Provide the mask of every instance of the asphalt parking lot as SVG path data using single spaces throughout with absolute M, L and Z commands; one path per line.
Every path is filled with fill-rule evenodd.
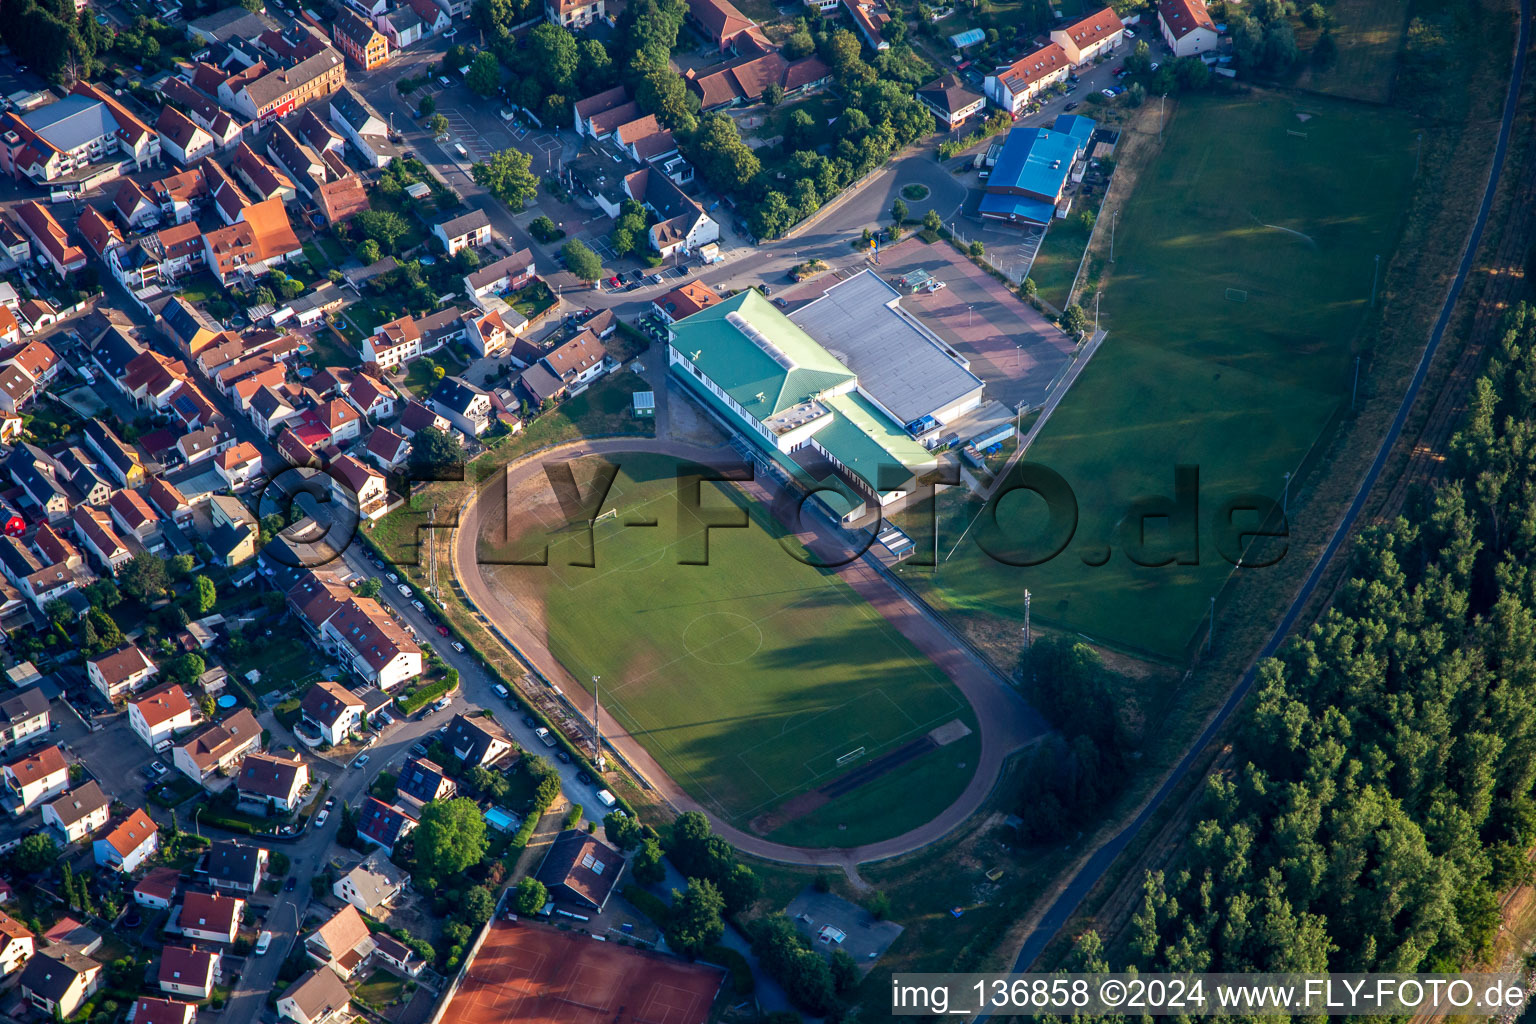
M 71 752 L 88 765 L 92 774 L 106 793 L 130 805 L 139 807 L 145 803 L 145 784 L 150 780 L 144 770 L 156 757 L 130 726 L 126 712 L 96 718 L 95 722 L 103 728 L 92 733 L 66 710 L 62 715 L 55 711 L 54 720 L 65 724 L 55 738 L 68 744 Z M 157 759 L 172 771 L 169 756 L 162 756 Z

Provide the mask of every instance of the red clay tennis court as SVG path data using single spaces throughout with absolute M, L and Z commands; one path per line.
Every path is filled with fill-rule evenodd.
M 725 976 L 720 969 L 694 964 L 538 924 L 496 920 L 441 1020 L 449 1024 L 704 1024 Z

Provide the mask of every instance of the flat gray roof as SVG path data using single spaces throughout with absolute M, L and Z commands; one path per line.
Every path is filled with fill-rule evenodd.
M 984 382 L 941 349 L 928 332 L 890 304 L 901 295 L 868 268 L 828 289 L 822 296 L 790 314 L 788 318 L 851 369 L 859 377 L 859 386 L 905 425 L 941 409 L 982 388 Z
M 120 127 L 105 103 L 87 96 L 73 94 L 56 102 L 23 115 L 21 120 L 41 137 L 61 150 L 68 151 L 95 139 L 115 133 Z

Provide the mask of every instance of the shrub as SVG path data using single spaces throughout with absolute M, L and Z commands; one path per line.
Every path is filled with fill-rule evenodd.
M 621 891 L 622 897 L 641 913 L 659 926 L 664 926 L 670 915 L 669 908 L 663 900 L 637 885 L 632 884 L 624 887 Z
M 755 989 L 755 983 L 750 964 L 744 955 L 737 951 L 718 944 L 703 948 L 699 954 L 700 959 L 725 967 L 729 971 L 735 993 L 739 997 L 749 996 Z

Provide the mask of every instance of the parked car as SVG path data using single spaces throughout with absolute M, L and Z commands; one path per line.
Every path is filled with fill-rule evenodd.
M 397 585 L 397 590 L 404 596 L 408 598 L 411 597 L 412 593 L 411 588 L 406 584 L 401 584 Z
M 167 768 L 160 761 L 155 761 L 150 764 L 150 769 L 154 776 L 158 778 L 166 774 Z
M 506 687 L 500 683 L 496 683 L 491 687 L 497 696 L 505 700 L 510 698 L 510 694 Z
M 1101 94 L 1106 97 L 1112 99 L 1117 95 L 1114 89 L 1108 88 L 1101 89 Z
M 399 578 L 397 574 L 393 572 L 389 572 L 387 576 L 388 581 L 392 583 L 399 583 Z
M 425 606 L 420 600 L 414 600 L 411 602 L 418 612 L 425 613 Z
M 258 956 L 265 955 L 269 950 L 272 940 L 272 933 L 264 929 L 259 935 L 253 952 Z
M 323 809 L 316 817 L 313 825 L 317 828 L 323 828 L 328 819 L 329 809 Z
M 437 631 L 441 636 L 446 637 L 450 635 L 449 629 L 444 625 L 441 624 L 436 627 Z
M 370 762 L 370 755 L 365 753 L 358 756 L 353 762 L 353 768 L 364 768 Z
M 463 644 L 455 640 L 451 645 L 454 650 L 460 653 L 465 653 L 466 649 Z
M 579 771 L 576 776 L 578 783 L 585 785 L 591 785 L 593 781 L 590 775 L 584 771 Z
M 1079 106 L 1078 102 L 1074 101 L 1066 104 L 1063 109 L 1064 111 L 1069 112 L 1075 109 Z
M 328 810 L 332 808 L 335 803 L 335 798 L 333 797 L 328 798 L 323 806 L 324 809 Z
M 428 746 L 423 742 L 419 742 L 410 747 L 410 753 L 415 756 L 420 757 L 425 757 L 428 753 Z

